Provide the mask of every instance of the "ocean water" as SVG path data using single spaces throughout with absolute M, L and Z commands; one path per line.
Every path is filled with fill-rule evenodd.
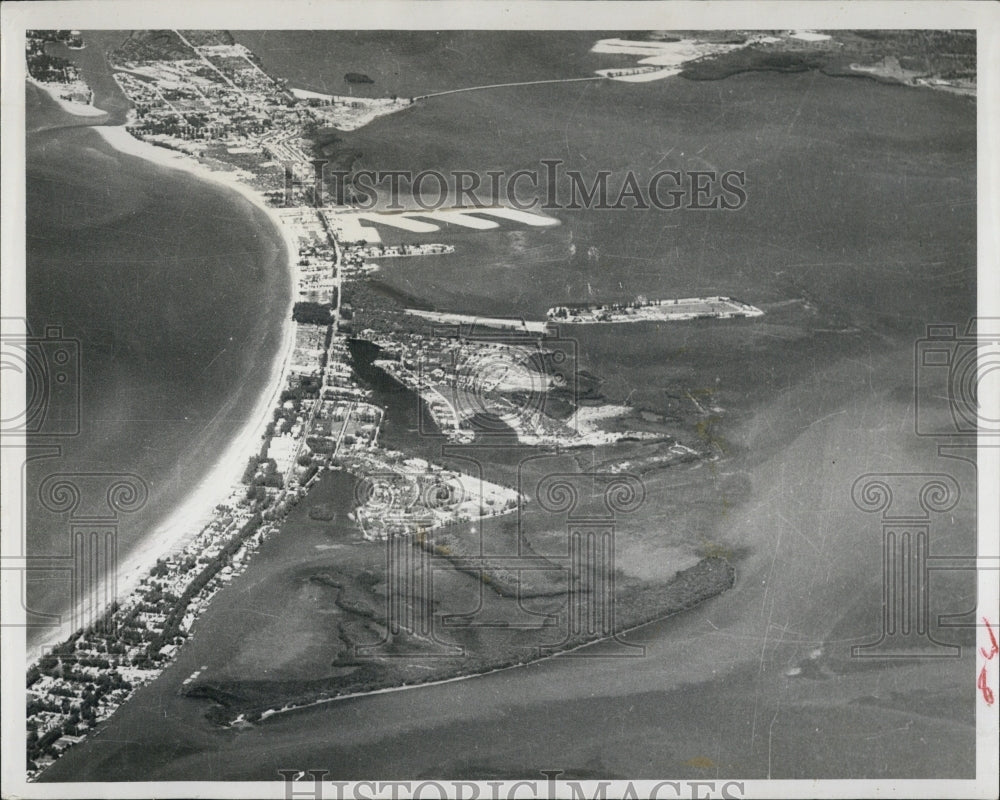
M 70 519 L 46 509 L 37 502 L 37 487 L 51 473 L 136 473 L 149 487 L 149 500 L 140 511 L 119 516 L 118 558 L 124 557 L 194 487 L 243 424 L 265 386 L 280 343 L 281 322 L 290 297 L 282 240 L 264 215 L 236 194 L 112 150 L 96 132 L 74 124 L 46 97 L 29 86 L 27 160 L 27 315 L 33 332 L 60 325 L 64 336 L 80 342 L 81 435 L 61 440 L 62 455 L 33 462 L 28 471 L 28 548 L 32 555 L 68 555 Z M 28 609 L 49 613 L 64 612 L 70 595 L 67 578 L 54 573 L 36 573 L 28 586 Z M 31 630 L 30 639 L 45 635 L 45 628 Z
M 438 98 L 339 138 L 332 148 L 354 152 L 362 166 L 384 169 L 516 169 L 556 156 L 581 169 L 746 169 L 750 201 L 740 213 L 556 212 L 562 226 L 539 231 L 508 226 L 486 235 L 448 228 L 425 238 L 457 244 L 453 256 L 386 261 L 380 278 L 447 311 L 536 315 L 557 301 L 583 299 L 590 286 L 599 298 L 729 293 L 766 308 L 763 320 L 572 329 L 582 366 L 605 378 L 604 393 L 668 414 L 689 390 L 711 389 L 720 412 L 726 457 L 714 464 L 649 474 L 643 512 L 623 526 L 617 551 L 624 581 L 669 575 L 671 553 L 716 543 L 732 551 L 738 579 L 733 590 L 687 613 L 629 635 L 648 649 L 642 659 L 559 659 L 456 684 L 344 701 L 277 719 L 222 739 L 204 718 L 205 704 L 178 695 L 181 681 L 195 669 L 226 670 L 234 650 L 197 631 L 174 668 L 145 688 L 107 723 L 107 732 L 68 752 L 45 779 L 274 779 L 278 769 L 328 768 L 330 778 L 537 777 L 543 768 L 578 777 L 805 777 L 968 776 L 973 770 L 974 647 L 961 659 L 871 669 L 849 658 L 850 645 L 877 638 L 881 596 L 878 521 L 849 505 L 852 481 L 865 472 L 910 470 L 953 474 L 963 487 L 963 504 L 935 527 L 935 552 L 968 553 L 976 538 L 972 466 L 938 458 L 933 443 L 912 436 L 912 346 L 928 322 L 963 323 L 975 310 L 975 104 L 946 94 L 807 74 L 744 74 L 721 81 L 541 86 Z M 409 34 L 397 49 L 390 35 L 279 32 L 243 37 L 269 66 L 306 88 L 334 91 L 347 71 L 368 72 L 374 96 L 513 79 L 520 74 L 569 75 L 590 64 L 577 50 L 590 35 L 560 34 L 524 55 L 523 71 L 502 51 L 516 36 Z M 261 627 L 239 598 L 275 577 L 259 562 L 219 595 L 199 625 L 241 640 Z M 963 612 L 975 602 L 967 584 L 937 591 L 935 613 Z
M 560 31 L 557 35 L 547 31 L 291 31 L 234 31 L 233 36 L 256 53 L 268 70 L 289 80 L 290 86 L 329 94 L 386 97 L 393 95 L 406 97 L 470 86 L 574 77 L 588 74 L 589 70 L 635 63 L 631 56 L 589 54 L 594 41 L 616 35 L 587 32 Z M 370 77 L 371 83 L 348 83 L 347 73 L 359 73 Z
M 542 159 L 559 159 L 591 180 L 598 170 L 610 170 L 619 179 L 630 169 L 643 181 L 659 169 L 745 171 L 748 203 L 739 211 L 550 210 L 562 225 L 541 230 L 508 225 L 484 234 L 448 227 L 437 233 L 405 236 L 408 241 L 444 241 L 455 245 L 456 253 L 437 257 L 383 260 L 380 280 L 411 295 L 430 299 L 438 310 L 474 314 L 508 314 L 540 319 L 547 307 L 563 302 L 723 294 L 737 297 L 767 310 L 762 320 L 614 328 L 565 327 L 563 334 L 576 340 L 582 365 L 605 378 L 607 396 L 669 414 L 669 389 L 680 378 L 711 389 L 731 419 L 837 359 L 913 346 L 929 322 L 965 323 L 975 310 L 975 104 L 947 94 L 817 74 L 750 73 L 711 83 L 672 79 L 645 84 L 575 83 L 520 87 L 438 97 L 339 138 L 328 153 L 354 152 L 359 166 L 379 170 L 541 170 Z

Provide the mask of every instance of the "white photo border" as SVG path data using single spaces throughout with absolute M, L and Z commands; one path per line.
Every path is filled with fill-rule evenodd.
M 120 0 L 49 1 L 2 4 L 2 217 L 0 233 L 2 317 L 25 317 L 25 220 L 24 31 L 30 29 L 374 29 L 456 30 L 461 29 L 589 30 L 744 29 L 973 29 L 977 31 L 978 185 L 978 316 L 1000 318 L 1000 158 L 1000 4 L 980 2 L 847 0 L 843 2 L 746 2 L 739 0 L 704 2 L 534 0 L 346 1 L 175 0 L 169 3 Z M 25 629 L 5 626 L 2 631 L 2 780 L 4 797 L 46 798 L 123 797 L 286 798 L 284 782 L 235 782 L 27 783 L 24 772 L 24 707 Z M 898 797 L 902 798 L 997 797 L 998 721 L 996 710 L 977 703 L 977 777 L 973 780 L 742 780 L 742 797 Z M 1000 558 L 1000 450 L 981 436 L 978 454 L 979 557 Z M 5 541 L 21 536 L 24 501 L 21 474 L 23 435 L 5 436 L 0 450 L 3 500 L 0 521 Z M 3 419 L 10 419 L 24 409 L 24 378 L 4 372 L 0 400 Z M 978 572 L 979 614 L 998 619 L 998 573 L 995 569 Z M 4 615 L 24 615 L 18 583 L 6 571 L 0 574 Z M 983 408 L 1000 410 L 1000 381 L 981 382 Z M 508 781 L 500 788 L 480 784 L 480 797 L 504 796 L 517 781 Z M 639 797 L 647 796 L 658 781 L 635 781 L 633 788 Z M 368 785 L 359 796 L 390 797 L 390 790 Z M 612 781 L 606 796 L 620 797 L 628 782 Z M 582 781 L 587 796 L 593 796 L 597 781 Z M 535 783 L 545 792 L 545 780 L 536 776 Z M 349 787 L 342 789 L 344 798 L 353 796 Z M 338 797 L 333 787 L 323 797 Z M 517 797 L 531 796 L 522 787 Z

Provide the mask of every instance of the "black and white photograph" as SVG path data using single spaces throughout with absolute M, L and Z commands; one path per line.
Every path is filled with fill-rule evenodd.
M 1000 6 L 974 2 L 298 2 L 67 0 L 2 4 L 2 620 L 3 798 L 459 798 L 463 800 L 814 797 L 997 797 L 1000 675 L 1000 161 Z

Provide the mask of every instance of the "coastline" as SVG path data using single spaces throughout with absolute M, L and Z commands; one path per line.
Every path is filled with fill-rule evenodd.
M 613 533 L 622 533 L 620 590 L 632 590 L 634 578 L 655 585 L 690 546 L 739 558 L 739 583 L 704 606 L 626 637 L 648 648 L 645 659 L 573 659 L 570 651 L 535 661 L 537 669 L 512 666 L 417 684 L 343 695 L 306 706 L 280 708 L 260 721 L 219 731 L 205 709 L 212 701 L 183 694 L 199 678 L 269 681 L 287 663 L 291 680 L 326 676 L 331 661 L 324 622 L 364 610 L 345 579 L 362 572 L 342 567 L 348 534 L 323 539 L 337 505 L 319 493 L 298 503 L 301 518 L 324 526 L 294 541 L 280 530 L 206 606 L 169 665 L 84 734 L 86 738 L 35 779 L 56 784 L 71 781 L 272 780 L 286 766 L 332 765 L 329 780 L 387 771 L 392 778 L 426 777 L 426 764 L 438 762 L 443 777 L 539 775 L 538 768 L 564 766 L 570 778 L 593 777 L 595 760 L 603 773 L 717 778 L 728 768 L 752 777 L 807 778 L 849 768 L 852 775 L 885 777 L 889 768 L 905 771 L 924 758 L 923 772 L 965 775 L 973 758 L 966 712 L 976 693 L 968 691 L 973 671 L 950 664 L 915 667 L 896 681 L 899 693 L 876 670 L 853 669 L 841 651 L 871 632 L 862 602 L 840 603 L 844 597 L 876 598 L 879 572 L 865 557 L 871 547 L 871 515 L 828 523 L 844 486 L 879 459 L 933 469 L 935 454 L 919 440 L 908 451 L 899 420 L 908 413 L 897 388 L 907 380 L 905 343 L 895 321 L 876 316 L 869 329 L 863 294 L 851 319 L 866 334 L 839 346 L 823 325 L 835 330 L 840 318 L 796 306 L 760 330 L 704 334 L 708 323 L 697 323 L 691 330 L 574 329 L 593 365 L 595 386 L 604 379 L 613 391 L 606 401 L 632 403 L 625 391 L 640 387 L 633 407 L 648 422 L 697 430 L 699 448 L 712 447 L 712 462 L 644 474 L 673 451 L 627 445 L 627 467 L 613 450 L 564 454 L 567 472 L 619 466 L 649 482 L 654 508 Z M 241 433 L 272 378 L 272 362 L 284 348 L 279 243 L 265 245 L 272 292 L 258 292 L 267 299 L 270 340 L 263 350 L 252 387 L 237 389 L 241 399 L 239 416 L 230 416 L 216 447 L 201 454 L 181 485 L 176 503 L 134 532 L 131 547 L 141 550 Z M 840 278 L 823 276 L 851 268 L 811 256 L 807 229 L 824 239 L 828 228 L 786 217 L 782 207 L 800 188 L 807 197 L 810 183 L 787 170 L 787 196 L 775 198 L 780 216 L 767 234 L 775 262 L 795 264 L 796 275 L 778 278 L 775 264 L 762 264 L 764 297 L 780 298 L 806 284 L 831 288 L 817 297 L 837 308 Z M 911 264 L 903 275 L 893 257 L 909 255 L 890 232 L 869 246 L 872 303 L 884 304 L 883 288 L 904 287 L 899 304 L 918 308 L 924 295 L 938 290 L 947 309 L 950 296 L 967 289 L 969 274 L 948 275 L 942 288 Z M 777 134 L 757 151 L 752 135 L 782 111 L 782 99 L 767 104 L 751 89 L 739 101 L 751 109 L 736 128 L 725 132 L 725 145 L 758 154 L 762 179 L 781 175 L 791 139 Z M 887 136 L 881 136 L 878 112 L 843 123 L 843 135 L 865 134 L 892 144 L 871 149 L 888 160 L 903 151 L 897 163 L 924 155 L 915 139 L 894 139 L 890 125 L 910 122 L 904 114 L 886 114 Z M 885 215 L 871 209 L 884 199 L 874 185 L 870 206 L 850 194 L 866 164 L 843 166 L 844 203 L 874 228 L 883 221 L 905 241 L 912 231 L 891 227 L 891 208 Z M 715 97 L 691 94 L 692 113 L 670 126 L 680 148 L 701 137 Z M 957 233 L 936 237 L 950 246 L 976 214 L 961 211 L 953 218 L 932 207 L 910 218 L 915 230 L 936 214 Z M 514 269 L 500 273 L 491 286 L 484 270 L 472 280 L 484 303 L 506 300 Z M 667 230 L 682 266 L 662 284 L 671 290 L 705 265 L 687 257 L 689 242 Z M 918 170 L 938 197 L 968 180 L 960 168 L 939 180 L 935 170 L 922 163 Z M 820 154 L 827 119 L 796 116 L 798 133 Z M 419 285 L 458 285 L 465 271 L 461 264 L 422 269 L 433 277 Z M 546 251 L 525 255 L 529 277 L 536 269 L 553 278 L 547 286 L 563 283 L 557 265 L 545 269 Z M 662 255 L 661 241 L 637 244 L 635 272 Z M 301 603 L 274 607 L 280 595 L 292 595 L 304 576 L 310 580 Z M 698 254 L 711 262 L 729 251 L 722 237 Z M 594 237 L 606 252 L 623 249 L 596 223 Z M 953 518 L 946 533 L 975 530 L 975 518 Z M 768 217 L 752 207 L 747 227 L 767 231 Z M 427 127 L 471 163 L 436 120 Z M 824 93 L 808 99 L 822 109 L 842 110 Z M 648 608 L 657 596 L 638 584 L 636 596 Z M 531 103 L 525 101 L 517 114 L 533 124 Z M 626 229 L 622 238 L 641 240 L 643 228 Z M 397 150 L 394 119 L 385 150 Z M 894 370 L 897 344 L 904 361 L 897 381 Z M 127 170 L 144 166 L 114 153 Z M 623 346 L 620 334 L 635 333 L 636 344 Z M 263 220 L 254 220 L 258 235 L 270 236 Z M 649 124 L 662 130 L 663 121 L 651 110 Z M 556 538 L 544 530 L 534 539 L 549 544 Z M 476 593 L 454 594 L 457 608 Z M 373 159 L 382 157 L 378 144 L 368 146 Z M 635 142 L 646 138 L 638 121 Z M 101 125 L 101 116 L 77 124 Z M 200 185 L 185 178 L 193 196 Z M 538 303 L 529 293 L 515 299 Z
M 109 113 L 92 105 L 66 100 L 59 96 L 58 89 L 59 84 L 46 83 L 27 76 L 27 82 L 43 91 L 65 112 L 77 117 L 94 118 L 108 115 Z
M 123 154 L 144 159 L 159 166 L 184 171 L 202 180 L 213 182 L 238 193 L 263 212 L 279 232 L 284 248 L 285 266 L 290 288 L 290 295 L 282 329 L 281 346 L 274 358 L 268 384 L 259 396 L 248 421 L 178 506 L 137 544 L 134 550 L 118 565 L 114 576 L 105 576 L 105 581 L 112 577 L 116 580 L 115 599 L 119 601 L 132 592 L 158 560 L 186 544 L 211 521 L 215 506 L 226 499 L 238 482 L 250 457 L 259 450 L 264 433 L 285 384 L 295 342 L 295 328 L 291 313 L 297 291 L 296 263 L 298 256 L 298 242 L 292 230 L 258 192 L 228 175 L 208 169 L 191 157 L 137 140 L 122 126 L 96 126 L 92 127 L 113 148 Z M 43 649 L 54 645 L 66 638 L 67 633 L 61 627 L 54 628 L 26 653 L 29 667 L 37 661 Z M 82 609 L 74 609 L 73 619 L 85 619 Z
M 296 712 L 345 700 L 377 695 L 394 693 L 449 684 L 536 665 L 555 659 L 568 656 L 585 648 L 598 647 L 604 643 L 619 641 L 621 637 L 650 625 L 675 617 L 723 594 L 734 586 L 736 571 L 726 557 L 706 556 L 686 572 L 697 570 L 714 562 L 724 565 L 727 577 L 726 584 L 722 589 L 711 588 L 689 602 L 667 609 L 663 612 L 641 618 L 610 634 L 599 638 L 586 640 L 565 648 L 532 658 L 505 663 L 424 681 L 407 682 L 324 697 L 300 704 L 289 703 L 279 708 L 269 708 L 261 713 L 259 722 L 285 714 Z M 676 581 L 681 572 L 674 575 L 670 582 Z M 245 722 L 245 711 L 238 719 Z M 229 727 L 237 726 L 235 720 Z

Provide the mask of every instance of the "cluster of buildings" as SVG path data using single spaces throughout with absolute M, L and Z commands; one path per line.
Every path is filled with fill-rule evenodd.
M 521 444 L 534 446 L 575 447 L 609 444 L 624 439 L 656 438 L 654 434 L 631 430 L 605 431 L 600 428 L 599 421 L 629 413 L 628 407 L 607 405 L 578 408 L 572 390 L 565 387 L 565 377 L 548 367 L 550 353 L 541 345 L 517 344 L 512 342 L 467 339 L 460 337 L 424 335 L 410 332 L 380 332 L 365 330 L 361 335 L 381 347 L 383 357 L 375 362 L 378 367 L 422 398 L 437 428 L 452 441 L 467 442 L 476 438 L 476 426 L 485 425 L 499 432 L 509 429 Z M 558 404 L 550 392 L 561 387 L 569 394 Z
M 361 387 L 354 376 L 347 336 L 333 332 L 329 344 L 327 367 L 324 374 L 324 381 L 309 418 L 303 450 L 313 465 L 321 467 L 339 467 L 341 460 L 352 454 L 364 453 L 376 447 L 384 415 L 384 409 L 370 402 L 371 392 Z
M 509 394 L 513 391 L 534 395 L 527 400 L 539 400 L 549 389 L 549 376 L 535 368 L 532 349 L 503 342 L 489 342 L 405 332 L 387 332 L 366 331 L 362 334 L 380 347 L 383 357 L 376 361 L 377 366 L 423 399 L 437 428 L 451 439 L 459 442 L 472 440 L 475 434 L 470 421 L 478 414 L 491 413 L 509 423 L 517 433 L 546 424 L 547 419 L 540 409 L 517 404 Z
M 139 687 L 154 679 L 173 658 L 212 596 L 246 567 L 249 557 L 276 528 L 291 506 L 306 494 L 320 471 L 343 446 L 347 452 L 375 446 L 383 410 L 365 401 L 367 394 L 353 379 L 346 337 L 333 333 L 333 326 L 293 322 L 295 341 L 286 367 L 284 388 L 255 455 L 225 501 L 216 506 L 208 523 L 180 550 L 158 561 L 132 592 L 104 612 L 102 618 L 42 655 L 27 673 L 28 774 L 31 779 L 107 717 Z M 301 262 L 298 268 L 298 296 L 333 305 L 338 294 L 336 249 L 317 219 L 312 229 L 305 221 L 316 218 L 315 209 L 296 209 L 296 219 L 287 221 L 299 235 Z
M 182 549 L 159 561 L 130 594 L 108 609 L 101 620 L 78 632 L 42 656 L 27 674 L 28 777 L 33 777 L 79 740 L 89 729 L 107 717 L 139 687 L 154 679 L 170 661 L 215 593 L 244 569 L 249 557 L 318 478 L 318 471 L 343 454 L 375 447 L 383 410 L 365 401 L 368 395 L 354 380 L 345 336 L 334 333 L 332 325 L 293 323 L 295 340 L 285 373 L 285 385 L 256 454 L 225 501 L 216 506 L 209 521 Z M 335 253 L 324 251 L 324 256 L 299 269 L 299 295 L 329 301 L 334 297 Z M 309 233 L 300 238 L 300 253 L 312 254 Z M 316 210 L 305 209 L 301 216 L 305 219 Z
M 61 43 L 72 49 L 83 49 L 83 42 L 79 31 L 61 30 L 28 30 L 26 34 L 25 52 L 28 75 L 30 79 L 49 88 L 60 99 L 84 105 L 90 105 L 94 94 L 81 77 L 79 70 L 70 60 L 47 53 L 47 45 Z
M 348 130 L 409 105 L 411 100 L 361 98 L 326 95 L 290 89 L 285 81 L 273 78 L 263 70 L 252 52 L 223 32 L 158 31 L 159 41 L 142 42 L 143 33 L 137 33 L 109 57 L 115 79 L 133 105 L 127 130 L 138 138 L 191 154 L 209 156 L 258 174 L 267 171 L 272 191 L 279 191 L 274 184 L 283 178 L 281 167 L 291 169 L 293 184 L 309 195 L 315 178 L 307 135 L 318 128 L 331 127 Z
M 367 539 L 413 535 L 515 511 L 524 499 L 516 490 L 378 446 L 385 413 L 355 376 L 349 337 L 338 329 L 350 311 L 342 306 L 342 280 L 365 276 L 373 257 L 452 253 L 450 245 L 385 246 L 363 241 L 343 249 L 328 216 L 306 201 L 279 211 L 280 222 L 293 230 L 298 242 L 296 307 L 306 306 L 304 317 L 294 316 L 294 344 L 286 365 L 284 384 L 263 436 L 240 481 L 183 548 L 158 561 L 130 594 L 106 610 L 102 618 L 47 652 L 28 671 L 27 747 L 29 778 L 35 776 L 171 662 L 215 592 L 243 571 L 251 555 L 327 469 L 343 469 L 360 478 L 356 517 Z M 249 51 L 216 32 L 167 31 L 156 42 L 135 33 L 111 59 L 117 81 L 134 105 L 129 129 L 136 137 L 213 159 L 237 161 L 240 177 L 258 190 L 274 161 L 293 161 L 296 180 L 311 175 L 302 135 L 312 125 L 357 126 L 410 101 L 325 97 L 290 90 L 266 74 Z M 567 418 L 545 413 L 544 401 L 553 385 L 537 346 L 367 330 L 360 335 L 384 350 L 380 367 L 424 398 L 438 427 L 456 441 L 470 441 L 475 435 L 471 420 L 488 414 L 504 421 L 523 443 L 565 446 L 612 441 L 621 434 L 582 432 Z M 76 80 L 79 76 L 44 53 L 45 39 L 29 37 L 29 64 L 41 80 Z M 288 206 L 287 184 L 281 196 Z
M 340 269 L 343 278 L 349 280 L 362 278 L 378 271 L 379 267 L 368 259 L 356 247 L 346 246 L 341 249 Z
M 599 304 L 585 304 L 577 306 L 559 306 L 548 309 L 546 318 L 551 322 L 583 324 L 609 322 L 675 321 L 699 319 L 726 319 L 744 317 L 758 317 L 764 313 L 761 309 L 730 297 L 718 296 L 651 300 L 641 295 L 630 302 Z
M 400 244 L 396 245 L 378 244 L 373 244 L 351 247 L 352 253 L 357 255 L 364 259 L 447 254 L 454 253 L 454 246 L 440 243 L 424 243 L 422 244 Z
M 157 562 L 136 588 L 97 620 L 45 654 L 28 671 L 26 712 L 28 773 L 31 779 L 100 722 L 110 716 L 136 689 L 154 679 L 172 661 L 199 614 L 206 608 L 214 594 L 243 570 L 249 558 L 275 526 L 280 514 L 276 506 L 290 502 L 285 491 L 274 488 L 265 489 L 267 501 L 250 500 L 245 486 L 235 486 L 229 497 L 215 508 L 211 521 L 181 550 Z
M 283 209 L 279 212 L 283 223 L 292 227 L 298 238 L 297 282 L 299 299 L 315 303 L 336 305 L 338 301 L 343 265 L 337 242 L 329 233 L 322 217 L 314 208 L 300 206 Z
M 159 134 L 186 140 L 248 139 L 265 135 L 276 126 L 282 127 L 299 122 L 298 115 L 286 106 L 287 94 L 248 57 L 248 51 L 240 45 L 191 47 L 187 58 L 132 61 L 112 53 L 112 64 L 116 81 L 132 102 L 134 113 L 130 130 L 140 137 Z
M 225 501 L 216 506 L 209 521 L 182 549 L 158 561 L 132 592 L 108 609 L 101 620 L 77 632 L 41 657 L 27 674 L 28 778 L 33 778 L 130 697 L 136 689 L 154 679 L 173 658 L 215 593 L 244 570 L 250 556 L 279 524 L 291 506 L 307 493 L 319 473 L 343 447 L 345 453 L 375 446 L 383 410 L 365 401 L 367 394 L 353 379 L 346 337 L 332 333 L 332 326 L 293 323 L 295 340 L 286 371 L 286 385 L 256 454 Z M 316 290 L 313 271 L 303 270 L 299 293 Z M 325 271 L 336 272 L 335 263 Z
M 355 517 L 366 539 L 377 540 L 398 536 L 425 536 L 435 530 L 471 522 L 482 518 L 515 512 L 523 498 L 516 489 L 432 464 L 424 459 L 409 457 L 398 451 L 381 451 L 376 454 L 368 454 L 362 461 L 355 459 L 347 463 L 352 470 L 364 475 L 358 494 L 360 503 L 355 511 Z

